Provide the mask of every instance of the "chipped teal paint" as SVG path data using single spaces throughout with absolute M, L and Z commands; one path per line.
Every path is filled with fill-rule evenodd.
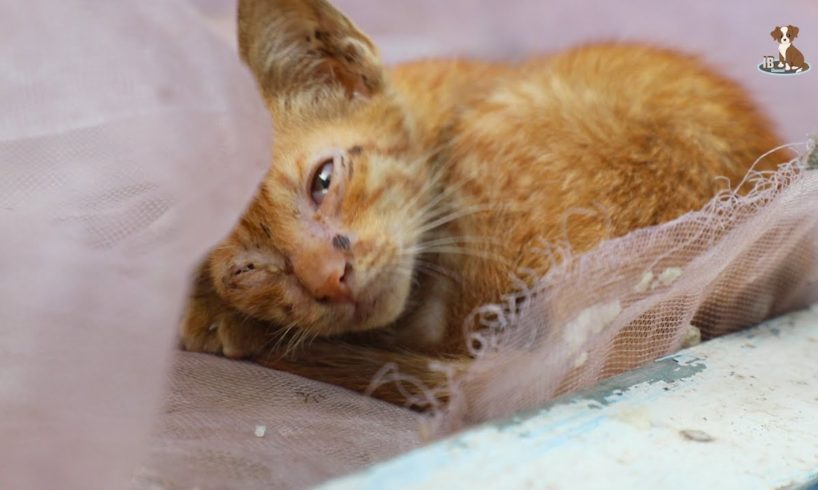
M 792 490 L 818 490 L 818 473 L 816 473 L 808 483 L 800 485 L 789 487 Z M 781 489 L 787 489 L 786 486 Z
M 597 402 L 601 406 L 605 406 L 620 399 L 632 387 L 642 383 L 653 384 L 659 382 L 664 382 L 671 386 L 677 382 L 691 378 L 706 369 L 706 363 L 704 359 L 688 355 L 675 355 L 660 359 L 637 370 L 613 377 L 602 382 L 592 389 L 570 397 L 570 400 L 588 400 Z M 561 403 L 558 399 L 556 403 Z
M 675 383 L 692 377 L 707 368 L 705 360 L 688 354 L 675 354 L 657 360 L 639 369 L 609 378 L 588 390 L 558 398 L 549 403 L 545 408 L 516 415 L 509 419 L 491 423 L 495 427 L 501 431 L 517 426 L 521 423 L 533 417 L 545 416 L 552 407 L 572 403 L 588 403 L 587 408 L 592 409 L 600 409 L 622 398 L 632 386 L 644 383 L 651 384 L 659 382 L 664 382 L 671 386 Z

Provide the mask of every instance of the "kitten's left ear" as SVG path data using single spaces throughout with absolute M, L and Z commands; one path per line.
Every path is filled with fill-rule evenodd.
M 798 26 L 788 25 L 788 33 L 791 39 L 794 39 L 798 36 L 799 30 Z
M 285 97 L 318 87 L 341 88 L 349 96 L 358 95 L 368 97 L 383 89 L 384 75 L 377 49 L 370 39 L 339 11 L 325 0 L 240 0 L 238 12 L 239 47 L 242 56 L 254 73 L 266 97 Z

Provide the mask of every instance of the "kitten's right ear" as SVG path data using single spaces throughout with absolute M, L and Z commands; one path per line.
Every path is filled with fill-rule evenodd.
M 321 87 L 328 88 L 341 88 L 349 97 L 358 96 L 368 97 L 383 89 L 384 76 L 377 49 L 370 39 L 326 0 L 240 0 L 238 12 L 238 37 L 241 56 L 252 70 L 265 97 L 274 98 Z

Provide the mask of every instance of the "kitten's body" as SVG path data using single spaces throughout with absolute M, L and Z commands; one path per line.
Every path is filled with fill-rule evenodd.
M 290 1 L 247 0 L 241 6 L 243 55 L 255 71 L 276 120 L 276 161 L 253 206 L 229 239 L 211 255 L 200 278 L 184 324 L 183 341 L 186 348 L 252 358 L 264 364 L 364 391 L 383 364 L 391 362 L 432 386 L 439 381 L 428 362 L 442 358 L 467 361 L 462 322 L 476 306 L 495 301 L 515 287 L 511 272 L 542 275 L 550 264 L 539 248 L 543 243 L 568 242 L 574 251 L 588 251 L 601 240 L 669 220 L 700 207 L 720 188 L 720 175 L 736 183 L 760 155 L 778 145 L 775 137 L 739 87 L 702 67 L 696 60 L 667 51 L 637 46 L 608 45 L 590 46 L 517 65 L 448 60 L 409 63 L 386 73 L 380 70 L 370 42 L 325 2 L 311 1 L 277 30 L 297 33 L 268 43 L 269 23 Z M 346 322 L 348 306 L 333 306 L 289 290 L 316 272 L 312 265 L 302 266 L 305 247 L 337 254 L 322 238 L 339 230 L 355 230 L 344 260 L 367 287 L 349 294 L 367 299 L 355 303 L 355 321 Z M 288 204 L 303 186 L 303 159 L 324 146 L 346 149 L 342 159 L 344 186 L 331 205 L 321 204 L 312 218 Z M 319 44 L 314 65 L 270 59 L 276 56 L 293 56 L 289 39 Z M 398 403 L 404 399 L 400 392 L 386 385 L 374 394 Z M 318 338 L 282 356 L 289 346 L 308 336 Z M 306 240 L 301 234 L 303 227 L 324 227 Z M 320 87 L 298 88 L 298 84 L 317 77 Z M 236 266 L 255 256 L 251 272 Z M 320 251 L 308 260 L 325 264 Z M 367 297 L 366 288 L 378 290 L 378 296 Z

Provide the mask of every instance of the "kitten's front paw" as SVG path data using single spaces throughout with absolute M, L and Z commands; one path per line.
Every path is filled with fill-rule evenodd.
M 229 312 L 214 314 L 206 309 L 198 308 L 194 304 L 189 306 L 182 323 L 180 339 L 181 347 L 188 351 L 218 354 L 233 359 L 243 359 L 255 356 L 264 344 L 259 334 L 257 325 L 252 321 L 241 321 L 237 314 Z
M 208 312 L 198 308 L 194 303 L 188 306 L 185 316 L 182 321 L 180 331 L 180 346 L 185 350 L 193 352 L 199 352 L 217 354 L 223 354 L 223 343 L 219 331 L 219 320 Z
M 196 278 L 180 329 L 180 347 L 188 351 L 217 354 L 234 359 L 250 358 L 261 352 L 268 343 L 270 326 L 242 314 L 231 308 L 221 299 L 212 285 L 206 266 L 202 266 Z

